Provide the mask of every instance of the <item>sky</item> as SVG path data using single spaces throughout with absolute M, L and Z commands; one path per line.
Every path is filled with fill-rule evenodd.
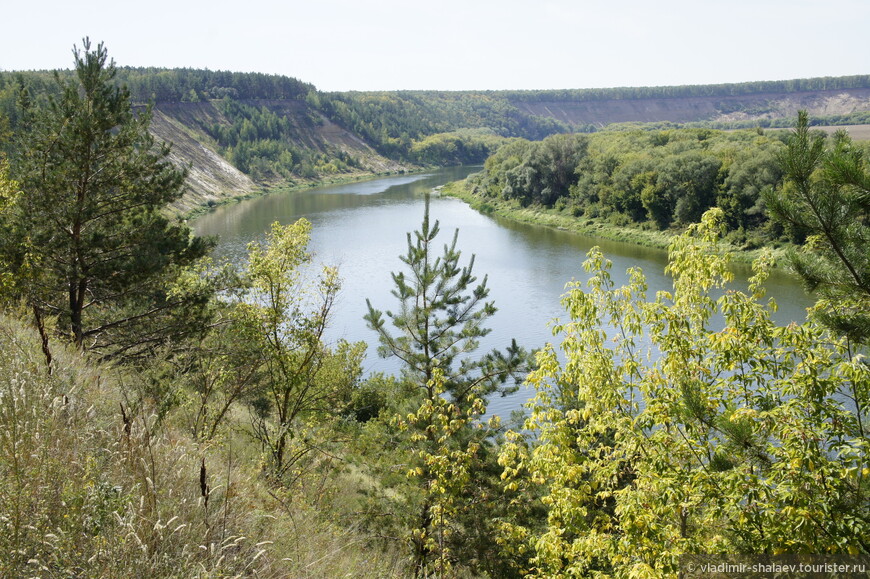
M 309 83 L 324 91 L 425 89 L 442 90 L 567 89 L 708 84 L 870 74 L 870 0 L 400 0 L 75 0 L 31 0 L 7 2 L 0 10 L 4 24 L 0 36 L 0 71 L 72 68 L 72 46 L 81 46 L 83 37 L 103 43 L 118 66 L 184 67 L 287 75 Z

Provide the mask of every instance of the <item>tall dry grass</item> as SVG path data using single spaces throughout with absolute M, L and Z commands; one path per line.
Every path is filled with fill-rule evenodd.
M 187 422 L 183 419 L 158 422 L 147 405 L 128 401 L 135 378 L 118 369 L 93 363 L 77 352 L 53 344 L 53 372 L 48 373 L 38 333 L 12 317 L 0 316 L 0 577 L 400 577 L 404 575 L 399 557 L 370 547 L 366 535 L 330 522 L 328 514 L 286 488 L 275 488 L 262 476 L 257 453 L 238 441 L 197 442 L 171 424 Z

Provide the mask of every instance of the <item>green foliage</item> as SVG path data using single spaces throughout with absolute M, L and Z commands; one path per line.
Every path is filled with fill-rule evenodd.
M 791 265 L 804 281 L 809 290 L 817 292 L 824 301 L 815 311 L 826 324 L 861 344 L 866 344 L 870 336 L 870 198 L 870 173 L 868 169 L 866 152 L 854 145 L 844 131 L 834 134 L 832 146 L 828 149 L 825 134 L 810 132 L 807 113 L 801 112 L 795 129 L 779 159 L 789 185 L 778 194 L 769 191 L 766 200 L 772 214 L 795 235 L 806 239 L 803 248 L 790 254 Z
M 721 132 L 702 129 L 672 129 L 653 131 L 631 130 L 602 132 L 591 135 L 551 136 L 540 142 L 516 141 L 504 146 L 486 161 L 483 173 L 468 179 L 468 188 L 475 196 L 514 200 L 521 206 L 535 205 L 569 211 L 576 216 L 607 218 L 613 222 L 641 226 L 650 221 L 656 228 L 684 227 L 698 220 L 706 209 L 717 206 L 726 211 L 729 229 L 759 231 L 766 235 L 777 233 L 769 229 L 761 191 L 782 187 L 782 177 L 775 156 L 782 145 L 780 141 L 755 132 Z
M 197 330 L 211 291 L 207 284 L 182 276 L 185 269 L 205 254 L 211 244 L 193 236 L 185 225 L 170 222 L 162 213 L 163 207 L 181 195 L 185 174 L 169 162 L 170 147 L 156 144 L 148 132 L 150 112 L 133 113 L 128 92 L 113 85 L 115 68 L 102 44 L 92 51 L 86 38 L 83 52 L 75 51 L 75 80 L 56 79 L 59 97 L 34 110 L 24 109 L 26 124 L 20 128 L 12 170 L 23 191 L 4 215 L 2 255 L 19 282 L 15 296 L 25 299 L 47 315 L 60 317 L 60 326 L 76 344 L 111 356 L 136 357 L 151 352 L 162 343 Z
M 470 391 L 464 401 L 450 401 L 445 397 L 444 376 L 440 368 L 435 368 L 431 382 L 427 386 L 433 393 L 433 397 L 427 397 L 416 411 L 397 421 L 398 429 L 412 432 L 409 440 L 416 466 L 409 469 L 407 475 L 420 495 L 414 502 L 420 505 L 421 515 L 415 521 L 416 527 L 410 529 L 415 577 L 427 577 L 436 573 L 440 576 L 450 575 L 455 563 L 471 564 L 468 555 L 462 548 L 463 536 L 471 534 L 463 525 L 462 515 L 474 509 L 474 500 L 470 495 L 474 493 L 475 472 L 481 468 L 481 446 L 499 423 L 497 417 L 490 419 L 485 429 L 480 420 L 486 409 L 485 401 Z
M 252 344 L 262 358 L 262 386 L 252 404 L 254 432 L 269 457 L 272 471 L 282 476 L 317 445 L 306 434 L 311 425 L 332 416 L 350 394 L 350 389 L 359 376 L 364 344 L 352 345 L 342 342 L 334 352 L 323 344 L 323 334 L 340 285 L 336 268 L 325 267 L 316 282 L 310 288 L 303 283 L 304 267 L 311 259 L 306 250 L 311 228 L 309 221 L 301 219 L 286 227 L 274 222 L 263 245 L 255 242 L 250 245 L 247 281 L 251 293 L 235 307 L 240 337 Z
M 300 142 L 298 123 L 311 121 L 301 120 L 286 112 L 282 114 L 266 106 L 257 106 L 226 97 L 217 103 L 223 120 L 202 128 L 218 143 L 219 149 L 238 169 L 260 180 L 311 178 L 323 175 L 348 172 L 359 164 L 348 154 L 336 148 L 313 149 Z
M 567 196 L 569 189 L 576 181 L 575 173 L 578 167 L 586 158 L 588 143 L 587 137 L 582 135 L 553 135 L 539 142 L 516 141 L 502 148 L 486 162 L 484 176 L 479 185 L 482 191 L 508 199 L 515 199 L 522 205 L 537 204 L 552 206 L 560 197 Z
M 710 210 L 699 225 L 672 241 L 668 270 L 674 279 L 673 291 L 660 293 L 650 302 L 643 273 L 630 269 L 628 286 L 615 287 L 607 260 L 594 248 L 585 266 L 592 275 L 586 289 L 573 283 L 562 301 L 570 318 L 553 329 L 562 338 L 563 364 L 551 345 L 539 357 L 539 369 L 528 378 L 538 391 L 522 433 L 512 433 L 501 455 L 506 487 L 541 495 L 548 514 L 544 528 L 506 522 L 503 539 L 514 551 L 530 550 L 534 555 L 528 572 L 534 576 L 675 576 L 680 553 L 869 553 L 870 518 L 867 498 L 870 463 L 866 412 L 870 401 L 870 372 L 863 356 L 813 322 L 776 326 L 770 318 L 773 302 L 762 303 L 769 262 L 758 260 L 748 293 L 729 288 L 728 258 L 715 249 L 723 218 L 721 211 Z
M 242 404 L 249 402 L 261 392 L 266 379 L 264 355 L 257 340 L 241 340 L 237 338 L 244 330 L 231 302 L 217 307 L 208 330 L 189 343 L 181 351 L 154 361 L 149 369 L 154 389 L 146 393 L 151 400 L 165 399 L 169 408 L 183 405 L 191 410 L 186 426 L 194 439 L 206 441 L 218 438 L 225 430 L 234 411 Z
M 435 239 L 440 231 L 438 222 L 430 223 L 428 198 L 421 229 L 407 235 L 407 253 L 400 257 L 407 270 L 392 274 L 399 306 L 398 312 L 376 310 L 369 301 L 366 319 L 380 339 L 379 353 L 384 357 L 395 356 L 402 361 L 402 379 L 408 390 L 405 400 L 381 414 L 381 420 L 400 427 L 404 434 L 390 453 L 403 452 L 411 485 L 402 485 L 402 495 L 410 504 L 403 509 L 404 530 L 411 548 L 411 561 L 417 577 L 427 576 L 436 570 L 445 574 L 456 562 L 483 569 L 494 567 L 479 550 L 481 543 L 492 543 L 491 517 L 496 502 L 487 464 L 493 465 L 492 429 L 481 429 L 479 419 L 486 411 L 485 396 L 514 389 L 506 385 L 509 380 L 518 381 L 530 367 L 530 356 L 513 342 L 505 352 L 494 351 L 483 356 L 475 355 L 480 339 L 490 332 L 484 323 L 496 311 L 493 302 L 487 302 L 486 278 L 476 286 L 473 256 L 466 267 L 460 265 L 461 253 L 456 247 L 458 233 L 436 258 Z M 389 318 L 396 334 L 386 326 Z
M 303 100 L 314 86 L 291 77 L 258 73 L 244 73 L 183 68 L 179 69 L 169 69 L 124 67 L 119 69 L 119 81 L 129 87 L 134 100 L 138 102 L 194 102 L 229 97 L 235 99 L 293 100 Z
M 401 91 L 396 93 L 376 92 L 320 93 L 317 100 L 320 109 L 330 118 L 363 137 L 386 157 L 414 160 L 423 153 L 430 162 L 434 162 L 436 153 L 443 152 L 446 156 L 436 162 L 441 165 L 452 164 L 457 157 L 457 151 L 441 147 L 433 149 L 431 140 L 427 143 L 427 138 L 464 129 L 482 129 L 502 137 L 518 137 L 537 139 L 559 132 L 568 132 L 570 128 L 554 120 L 528 115 L 519 110 L 498 93 Z M 478 151 L 461 151 L 464 163 L 478 158 Z
M 501 146 L 506 142 L 505 138 L 496 135 L 489 129 L 461 129 L 453 132 L 431 135 L 413 143 L 410 149 L 409 156 L 416 162 L 429 165 L 456 165 L 482 163 Z
M 728 230 L 747 229 L 757 229 L 763 226 L 767 217 L 766 207 L 764 203 L 764 192 L 779 187 L 782 182 L 782 169 L 776 159 L 778 148 L 751 146 L 727 151 L 723 163 L 723 171 L 727 171 L 716 203 L 724 212 Z

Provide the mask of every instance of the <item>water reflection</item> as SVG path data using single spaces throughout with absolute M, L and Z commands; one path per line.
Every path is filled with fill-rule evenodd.
M 243 261 L 249 241 L 262 239 L 272 222 L 290 223 L 303 216 L 314 224 L 311 245 L 316 262 L 338 266 L 344 283 L 328 338 L 370 342 L 366 371 L 398 372 L 398 364 L 392 360 L 381 360 L 376 353 L 376 338 L 363 321 L 366 297 L 377 309 L 388 310 L 397 306 L 390 273 L 402 268 L 398 256 L 406 251 L 406 234 L 419 227 L 423 215 L 423 195 L 441 184 L 463 178 L 476 168 L 454 168 L 423 175 L 402 176 L 290 193 L 278 193 L 218 208 L 192 223 L 198 234 L 220 236 L 216 257 Z M 613 263 L 613 279 L 619 285 L 626 282 L 625 269 L 640 266 L 647 277 L 650 300 L 658 289 L 670 288 L 670 280 L 663 273 L 667 255 L 664 251 L 577 235 L 548 228 L 520 224 L 476 212 L 459 200 L 433 197 L 430 216 L 441 223 L 441 243 L 449 243 L 455 229 L 459 229 L 458 246 L 467 258 L 476 254 L 475 271 L 479 277 L 487 275 L 490 296 L 500 311 L 489 321 L 493 332 L 482 342 L 480 352 L 507 346 L 512 337 L 527 348 L 536 348 L 553 339 L 548 323 L 564 314 L 559 300 L 570 280 L 588 278 L 581 266 L 589 249 L 598 244 Z M 768 282 L 768 292 L 780 303 L 777 322 L 802 321 L 810 301 L 793 278 L 777 271 Z M 491 401 L 490 411 L 506 415 L 530 395 L 522 391 L 510 397 Z M 735 266 L 738 287 L 744 287 L 751 272 L 747 266 Z

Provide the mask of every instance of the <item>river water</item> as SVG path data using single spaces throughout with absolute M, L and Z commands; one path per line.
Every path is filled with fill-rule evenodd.
M 397 361 L 377 357 L 377 337 L 364 323 L 367 297 L 378 310 L 396 309 L 397 301 L 390 293 L 393 288 L 391 273 L 404 267 L 398 257 L 407 250 L 406 234 L 420 227 L 424 208 L 424 195 L 439 185 L 465 177 L 480 168 L 458 167 L 418 175 L 390 177 L 350 184 L 315 188 L 300 192 L 278 193 L 219 207 L 191 223 L 197 234 L 220 236 L 215 258 L 244 262 L 248 242 L 262 239 L 274 220 L 286 224 L 304 217 L 314 224 L 310 248 L 317 262 L 338 266 L 343 285 L 327 338 L 332 342 L 342 339 L 369 342 L 365 372 L 398 373 Z M 568 281 L 587 278 L 581 266 L 589 249 L 597 244 L 613 262 L 612 276 L 619 286 L 626 280 L 625 269 L 640 266 L 647 277 L 650 297 L 659 289 L 670 289 L 670 280 L 663 272 L 667 257 L 664 251 L 577 235 L 540 226 L 525 225 L 477 213 L 460 200 L 435 196 L 431 198 L 430 219 L 440 221 L 439 247 L 451 241 L 454 230 L 459 230 L 457 247 L 463 251 L 462 264 L 474 253 L 477 277 L 488 276 L 489 295 L 499 310 L 489 323 L 492 333 L 483 340 L 480 352 L 506 347 L 514 337 L 524 348 L 538 348 L 553 339 L 549 323 L 564 314 L 559 301 Z M 778 322 L 803 321 L 812 302 L 793 277 L 776 271 L 767 284 L 768 295 L 775 298 L 780 308 L 775 317 Z M 490 401 L 489 411 L 506 417 L 532 394 L 523 388 L 514 395 Z M 737 287 L 744 287 L 750 268 L 737 265 L 735 269 Z

